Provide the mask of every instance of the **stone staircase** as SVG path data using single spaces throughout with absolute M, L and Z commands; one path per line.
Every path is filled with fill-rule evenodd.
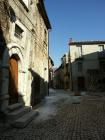
M 15 103 L 17 104 L 10 105 L 8 108 L 7 119 L 10 124 L 14 127 L 20 128 L 24 128 L 27 124 L 28 125 L 29 122 L 33 119 L 34 119 L 34 117 L 38 115 L 38 112 L 32 109 L 31 108 L 31 107 L 24 106 L 24 105 L 20 103 Z

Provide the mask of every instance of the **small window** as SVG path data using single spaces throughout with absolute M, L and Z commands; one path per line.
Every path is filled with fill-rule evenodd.
M 15 27 L 15 31 L 14 35 L 18 38 L 21 39 L 23 36 L 22 37 L 23 31 L 16 23 Z
M 99 45 L 100 50 L 101 51 L 99 52 L 104 51 L 104 45 Z
M 27 7 L 28 9 L 29 0 L 22 0 Z
M 29 0 L 19 0 L 22 5 L 23 5 L 24 9 L 28 12 L 29 11 L 28 7 L 29 9 Z
M 44 28 L 44 39 L 46 43 L 47 41 L 47 32 Z
M 78 72 L 82 72 L 83 66 L 82 62 L 78 62 Z

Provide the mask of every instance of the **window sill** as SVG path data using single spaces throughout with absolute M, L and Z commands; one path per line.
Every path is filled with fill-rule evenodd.
M 22 35 L 20 35 L 16 33 L 14 33 L 14 36 L 19 39 L 22 39 Z

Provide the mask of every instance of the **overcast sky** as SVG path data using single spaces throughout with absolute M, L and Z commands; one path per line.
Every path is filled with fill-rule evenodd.
M 59 66 L 61 62 L 60 59 L 63 55 L 64 53 L 68 52 L 68 46 L 69 38 L 74 38 L 72 39 L 76 41 L 87 40 L 105 40 L 105 0 L 45 0 L 45 4 L 46 8 L 52 27 L 52 29 L 50 33 L 50 46 L 49 52 L 50 50 L 50 55 L 54 61 L 55 67 L 58 67 Z

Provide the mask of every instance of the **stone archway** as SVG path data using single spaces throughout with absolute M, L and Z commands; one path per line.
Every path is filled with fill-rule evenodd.
M 18 102 L 20 102 L 24 100 L 22 99 L 21 101 L 24 86 L 21 84 L 23 84 L 22 82 L 24 78 L 24 61 L 23 52 L 21 48 L 20 50 L 20 46 L 19 46 L 15 43 L 12 43 L 8 44 L 3 55 L 2 66 L 2 83 L 0 99 L 1 99 L 1 106 L 2 110 L 4 110 L 8 107 L 9 103 L 10 94 L 9 93 L 9 81 L 10 83 L 9 79 L 10 80 L 9 78 L 10 74 L 9 76 L 10 72 L 9 61 L 12 57 L 12 60 L 14 61 L 15 67 L 17 64 L 18 69 L 16 73 L 19 73 L 17 74 L 18 76 L 18 96 L 19 94 Z M 14 104 L 16 102 L 15 100 Z

